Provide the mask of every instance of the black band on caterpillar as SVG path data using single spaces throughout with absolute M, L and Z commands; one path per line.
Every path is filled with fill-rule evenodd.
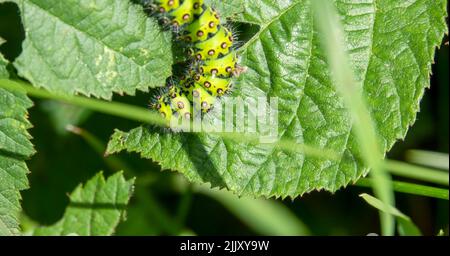
M 185 76 L 178 79 L 178 81 L 170 84 L 151 102 L 150 106 L 158 111 L 168 122 L 174 117 L 191 118 L 193 109 L 198 106 L 204 114 L 208 112 L 213 106 L 217 98 L 222 96 L 229 92 L 232 84 L 232 78 L 238 70 L 234 36 L 230 30 L 223 24 L 217 11 L 204 4 L 203 0 L 152 0 L 149 4 L 151 10 L 163 23 L 171 26 L 176 35 L 177 39 L 183 41 L 188 45 L 191 64 Z

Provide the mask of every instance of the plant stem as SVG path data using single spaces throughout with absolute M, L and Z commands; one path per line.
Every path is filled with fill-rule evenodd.
M 65 103 L 79 106 L 103 113 L 141 122 L 149 123 L 160 126 L 167 126 L 166 122 L 159 114 L 140 107 L 137 107 L 126 104 L 114 102 L 110 102 L 82 97 L 76 96 L 70 96 L 61 94 L 51 93 L 45 90 L 36 88 L 25 82 L 0 79 L 0 87 L 11 90 L 20 90 L 25 92 L 29 95 L 39 98 L 57 100 Z
M 435 152 L 420 150 L 408 150 L 406 153 L 406 161 L 409 162 L 421 165 L 430 167 L 444 170 L 449 171 L 449 154 L 445 153 Z
M 449 200 L 449 190 L 447 189 L 439 188 L 428 186 L 411 183 L 395 181 L 393 183 L 393 187 L 396 192 L 405 193 L 414 195 L 423 196 L 441 199 Z M 365 187 L 372 187 L 373 181 L 372 179 L 364 178 L 358 181 L 354 186 Z
M 397 161 L 391 160 L 386 160 L 385 165 L 386 169 L 388 169 L 391 174 L 409 178 L 411 178 L 427 182 L 430 182 L 442 185 L 449 186 L 449 173 L 441 171 L 423 167 L 413 165 Z

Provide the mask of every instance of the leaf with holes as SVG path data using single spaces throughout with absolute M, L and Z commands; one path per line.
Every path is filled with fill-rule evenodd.
M 33 146 L 30 141 L 31 137 L 27 131 L 31 126 L 27 119 L 28 114 L 27 109 L 32 106 L 32 103 L 23 92 L 17 91 L 11 91 L 0 88 L 0 236 L 5 235 L 15 235 L 19 234 L 18 214 L 21 210 L 20 201 L 20 191 L 28 188 L 28 181 L 27 177 L 28 169 L 25 163 L 25 159 L 29 158 L 34 152 Z M 8 63 L 0 53 L 0 79 L 7 79 L 9 75 L 6 67 Z
M 278 97 L 279 123 L 278 130 L 281 138 L 321 149 L 333 150 L 341 156 L 338 160 L 317 159 L 309 155 L 290 152 L 272 146 L 241 143 L 209 134 L 172 134 L 152 128 L 139 127 L 129 132 L 116 131 L 109 143 L 108 152 L 113 153 L 124 150 L 140 153 L 143 157 L 157 160 L 164 169 L 178 170 L 194 182 L 209 182 L 214 186 L 225 187 L 240 195 L 295 197 L 309 191 L 322 189 L 334 191 L 355 181 L 369 172 L 362 163 L 348 113 L 331 79 L 309 2 L 304 0 L 261 0 L 245 1 L 245 10 L 237 19 L 260 27 L 258 33 L 241 47 L 241 64 L 248 67 L 247 72 L 241 75 L 232 96 L 242 97 L 247 102 L 260 98 Z M 388 151 L 398 139 L 402 139 L 415 120 L 420 101 L 428 84 L 436 46 L 439 46 L 446 31 L 446 1 L 413 0 L 409 1 L 371 0 L 335 1 L 340 17 L 344 25 L 346 45 L 356 77 L 361 82 L 368 106 L 373 116 L 384 152 Z
M 172 57 L 170 47 L 170 33 L 162 33 L 155 19 L 148 19 L 141 6 L 131 3 L 127 0 L 88 1 L 68 0 L 64 1 L 54 0 L 15 0 L 19 5 L 23 23 L 26 33 L 26 38 L 23 44 L 23 51 L 15 62 L 15 66 L 21 76 L 29 80 L 34 86 L 43 87 L 51 91 L 68 94 L 81 94 L 108 99 L 112 98 L 112 93 L 127 94 L 133 95 L 136 90 L 147 91 L 149 87 L 153 88 L 163 86 L 165 78 L 171 74 Z
M 107 235 L 113 234 L 116 226 L 124 215 L 125 208 L 128 203 L 133 191 L 134 179 L 126 181 L 121 171 L 105 180 L 101 172 L 87 182 L 84 186 L 80 185 L 74 190 L 70 196 L 70 202 L 62 219 L 54 225 L 47 227 L 39 227 L 34 231 L 34 235 L 77 235 L 84 236 Z

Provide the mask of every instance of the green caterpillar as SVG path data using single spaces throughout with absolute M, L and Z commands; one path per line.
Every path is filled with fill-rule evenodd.
M 170 84 L 151 102 L 150 106 L 155 109 L 169 122 L 173 117 L 191 119 L 193 109 L 200 109 L 204 113 L 210 111 L 218 98 L 223 96 L 229 92 L 232 86 L 232 77 L 239 73 L 240 68 L 237 64 L 236 46 L 233 34 L 221 20 L 217 11 L 204 4 L 203 0 L 154 0 L 149 3 L 150 8 L 164 24 L 171 26 L 176 33 L 177 39 L 186 43 L 189 49 L 188 53 L 191 64 L 185 76 Z

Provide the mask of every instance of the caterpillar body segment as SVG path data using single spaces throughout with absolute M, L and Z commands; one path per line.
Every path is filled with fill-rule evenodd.
M 172 87 L 169 87 L 169 93 L 168 93 L 171 100 L 170 101 L 172 109 L 176 115 L 180 116 L 183 118 L 188 119 L 192 116 L 191 103 L 184 93 L 182 91 L 180 88 L 174 86 L 170 86 Z
M 186 41 L 192 43 L 196 43 L 200 41 L 204 41 L 208 39 L 212 35 L 216 34 L 218 32 L 220 24 L 220 19 L 217 12 L 210 7 L 207 7 L 203 12 L 196 20 L 187 26 L 183 36 L 181 38 Z
M 204 41 L 199 42 L 194 45 L 192 53 L 194 57 L 198 60 L 207 60 L 216 59 L 221 57 L 229 53 L 233 44 L 233 37 L 231 31 L 225 27 L 221 26 L 216 34 L 209 38 Z
M 209 112 L 212 108 L 214 104 L 216 101 L 216 97 L 212 96 L 208 91 L 204 89 L 204 87 L 197 83 L 194 83 L 194 85 L 192 89 L 192 93 L 191 98 L 192 96 L 193 105 L 195 109 L 201 109 L 202 112 L 205 113 Z
M 155 4 L 159 7 L 158 10 L 161 13 L 170 12 L 178 8 L 179 8 L 181 0 L 169 0 L 163 1 L 165 0 L 158 1 L 160 0 L 155 0 Z
M 199 63 L 198 68 L 200 73 L 207 75 L 217 76 L 224 77 L 229 77 L 233 76 L 233 74 L 236 68 L 237 64 L 237 56 L 235 52 L 234 51 L 230 53 L 221 58 L 212 59 L 203 61 Z
M 202 86 L 212 95 L 216 97 L 220 97 L 224 95 L 228 92 L 229 89 L 231 84 L 231 80 L 228 78 L 221 78 L 217 76 L 206 75 L 208 76 L 198 74 L 195 79 L 196 79 L 196 83 L 200 84 Z

